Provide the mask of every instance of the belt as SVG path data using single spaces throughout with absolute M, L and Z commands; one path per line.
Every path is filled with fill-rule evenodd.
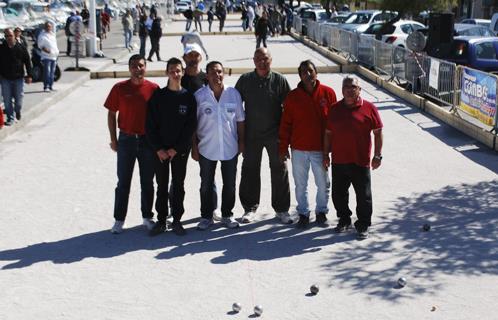
M 120 133 L 125 135 L 128 136 L 137 138 L 137 139 L 146 136 L 144 135 L 136 134 L 132 134 L 122 131 L 120 131 Z

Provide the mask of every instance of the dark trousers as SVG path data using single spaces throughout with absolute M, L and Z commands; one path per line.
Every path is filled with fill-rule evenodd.
M 158 61 L 159 59 L 160 61 L 160 54 L 159 52 L 160 48 L 159 46 L 160 38 L 154 37 L 150 37 L 151 47 L 148 58 L 149 60 L 152 59 L 153 54 L 155 53 Z
M 219 19 L 219 31 L 222 32 L 224 27 L 225 21 L 225 19 Z
M 70 56 L 71 54 L 71 46 L 72 42 L 70 40 L 70 36 L 67 36 L 67 56 Z
M 218 161 L 212 161 L 200 155 L 199 163 L 200 167 L 201 186 L 200 190 L 201 206 L 201 217 L 208 219 L 212 219 L 213 213 L 217 206 L 217 194 L 215 182 L 215 172 Z M 229 160 L 221 161 L 221 168 L 223 184 L 221 212 L 223 217 L 229 217 L 233 215 L 232 211 L 235 205 L 236 189 L 236 176 L 238 155 Z
M 157 187 L 157 197 L 155 207 L 158 214 L 157 219 L 161 222 L 165 222 L 168 215 L 169 209 L 168 202 L 170 201 L 171 208 L 174 221 L 179 222 L 184 212 L 184 206 L 183 206 L 185 194 L 184 186 L 184 182 L 186 175 L 188 156 L 188 152 L 184 154 L 178 154 L 171 160 L 160 162 L 158 157 L 155 155 L 155 167 Z M 171 194 L 169 197 L 168 186 L 169 184 L 170 168 L 172 180 Z
M 141 190 L 141 209 L 143 218 L 153 218 L 152 208 L 154 196 L 154 188 L 153 184 L 154 172 L 154 153 L 146 140 L 145 136 L 129 135 L 120 131 L 118 140 L 117 161 L 117 169 L 118 183 L 115 192 L 114 219 L 120 221 L 124 221 L 126 217 L 127 212 L 130 189 L 135 163 L 138 159 Z
M 257 41 L 256 48 L 259 48 L 261 44 L 261 42 L 263 43 L 263 47 L 267 48 L 266 39 L 267 41 L 267 36 L 265 35 L 263 36 L 257 36 Z
M 146 49 L 146 41 L 147 37 L 145 36 L 140 36 L 140 48 L 139 52 L 140 56 L 144 57 L 145 59 Z
M 278 144 L 278 137 L 272 137 L 265 139 L 246 139 L 244 157 L 242 165 L 240 186 L 239 189 L 239 195 L 241 203 L 245 211 L 256 211 L 259 205 L 261 188 L 261 164 L 263 148 L 266 148 L 269 157 L 271 176 L 271 187 L 272 207 L 277 212 L 288 212 L 290 205 L 290 193 L 288 172 L 286 163 L 281 163 L 279 159 Z
M 334 206 L 337 212 L 337 215 L 341 222 L 350 222 L 352 213 L 348 206 L 349 198 L 349 188 L 352 184 L 356 195 L 357 203 L 356 213 L 358 220 L 355 224 L 357 230 L 363 230 L 371 225 L 372 207 L 371 180 L 370 169 L 365 167 L 361 167 L 354 164 L 332 164 L 332 198 Z

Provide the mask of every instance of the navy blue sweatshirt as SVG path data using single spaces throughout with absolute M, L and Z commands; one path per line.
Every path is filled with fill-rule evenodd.
M 196 128 L 197 114 L 197 106 L 196 101 L 193 95 L 183 88 L 179 91 L 172 91 L 166 87 L 156 90 L 148 102 L 148 109 L 146 123 L 146 136 L 154 151 L 158 151 L 161 149 L 167 150 L 173 148 L 178 154 L 184 154 L 190 151 L 192 140 L 192 136 Z
M 5 40 L 0 46 L 0 76 L 6 79 L 10 80 L 14 80 L 22 78 L 25 76 L 25 69 L 28 76 L 31 76 L 31 66 L 30 57 L 28 52 L 26 48 L 17 42 L 11 49 Z

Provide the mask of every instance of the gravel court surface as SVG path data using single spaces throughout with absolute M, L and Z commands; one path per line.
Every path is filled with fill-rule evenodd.
M 260 221 L 233 231 L 218 227 L 206 232 L 194 231 L 199 215 L 199 166 L 190 160 L 186 182 L 185 221 L 189 234 L 181 239 L 170 233 L 149 239 L 140 222 L 138 173 L 134 175 L 126 231 L 120 236 L 110 234 L 115 183 L 115 156 L 109 148 L 105 109 L 101 105 L 116 79 L 90 81 L 0 144 L 2 211 L 0 218 L 0 282 L 5 291 L 0 303 L 0 319 L 44 318 L 49 319 L 242 319 L 251 318 L 253 305 L 262 304 L 265 319 L 329 319 L 333 318 L 414 319 L 491 319 L 496 312 L 498 256 L 496 247 L 498 214 L 497 156 L 465 136 L 362 80 L 364 98 L 376 102 L 385 125 L 384 161 L 380 169 L 372 172 L 374 203 L 374 224 L 372 236 L 363 242 L 356 241 L 354 233 L 335 235 L 330 228 L 313 227 L 303 232 L 277 223 L 270 205 L 270 183 L 267 157 L 263 159 Z M 318 78 L 339 92 L 343 74 L 322 74 Z M 408 285 L 404 289 L 395 288 L 396 280 L 402 276 L 407 277 Z M 312 283 L 321 285 L 318 296 L 306 295 Z M 244 306 L 239 314 L 230 313 L 232 303 L 238 301 Z M 310 204 L 314 203 L 315 187 L 310 178 Z M 420 227 L 428 221 L 432 227 L 430 232 L 421 232 Z M 234 85 L 238 76 L 226 77 L 225 85 Z M 293 88 L 299 80 L 295 74 L 287 77 Z M 336 222 L 333 209 L 328 219 L 332 226 Z M 242 210 L 237 199 L 235 214 L 240 217 Z M 162 87 L 166 78 L 154 78 Z

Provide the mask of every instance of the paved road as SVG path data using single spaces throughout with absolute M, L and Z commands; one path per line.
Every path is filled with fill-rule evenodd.
M 0 281 L 3 291 L 0 307 L 2 319 L 217 319 L 246 319 L 252 315 L 252 306 L 262 303 L 266 319 L 473 319 L 491 319 L 498 311 L 496 306 L 498 271 L 497 229 L 498 217 L 498 157 L 471 139 L 362 79 L 363 96 L 377 105 L 385 125 L 384 161 L 382 167 L 372 173 L 374 200 L 374 234 L 368 239 L 359 243 L 353 234 L 335 235 L 330 228 L 313 227 L 301 232 L 290 226 L 280 226 L 273 218 L 269 197 L 270 191 L 267 158 L 263 159 L 260 221 L 235 231 L 218 228 L 204 233 L 194 230 L 199 216 L 199 173 L 197 164 L 190 160 L 188 169 L 185 220 L 189 235 L 181 238 L 168 234 L 151 239 L 140 225 L 138 175 L 134 177 L 126 230 L 121 236 L 110 235 L 115 182 L 115 154 L 109 150 L 105 111 L 102 103 L 116 79 L 86 81 L 24 127 L 0 142 L 1 209 L 0 220 Z M 250 57 L 250 38 L 242 36 L 212 36 L 204 38 L 215 58 L 228 65 Z M 320 63 L 328 62 L 290 38 L 282 45 L 276 42 L 270 44 L 276 65 L 297 66 L 298 61 L 310 58 Z M 318 78 L 338 91 L 344 74 L 321 74 Z M 164 57 L 178 55 L 179 48 L 172 39 L 164 38 Z M 306 295 L 311 283 L 318 283 L 322 289 L 317 296 Z M 239 314 L 229 313 L 234 301 L 242 302 L 243 308 Z M 409 280 L 404 289 L 395 288 L 395 281 L 402 276 Z M 226 85 L 234 85 L 237 75 L 226 77 Z M 293 87 L 299 82 L 295 74 L 287 77 Z M 420 231 L 423 223 L 431 223 L 431 232 Z M 310 180 L 310 199 L 314 199 L 315 189 Z M 242 209 L 238 201 L 234 212 L 240 217 Z M 163 87 L 166 78 L 153 78 Z M 333 211 L 329 216 L 330 224 L 336 223 Z M 164 67 L 163 63 L 154 63 L 148 67 Z M 114 68 L 122 68 L 123 58 Z

